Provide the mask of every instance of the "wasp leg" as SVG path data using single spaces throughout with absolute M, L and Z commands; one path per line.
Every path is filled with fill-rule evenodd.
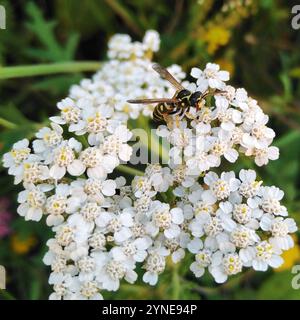
M 200 100 L 204 99 L 208 96 L 212 94 L 212 93 L 207 90 L 208 91 L 206 91 L 200 96 Z
M 189 106 L 185 114 L 187 118 L 191 120 L 195 120 L 197 117 L 197 115 L 194 115 L 190 113 L 190 106 Z
M 179 110 L 178 115 L 179 117 L 183 117 L 181 116 L 184 115 L 185 109 L 181 108 L 183 109 Z
M 167 126 L 171 131 L 173 128 L 173 122 L 172 117 L 171 117 L 167 114 L 163 114 L 163 116 L 164 120 L 167 125 Z
M 218 94 L 222 95 L 228 93 L 225 91 L 217 89 L 214 93 L 214 94 Z
M 186 116 L 188 115 L 186 114 L 188 114 L 190 110 L 190 106 L 189 105 L 186 109 L 182 109 L 182 110 L 179 115 L 181 120 Z
M 200 99 L 196 105 L 196 110 L 197 112 L 201 110 L 204 106 L 205 105 L 205 101 L 206 100 L 202 99 L 201 100 Z
M 176 115 L 175 119 L 176 127 L 179 128 L 180 128 L 180 121 L 183 119 L 178 115 Z
M 190 113 L 186 113 L 186 117 L 191 120 L 196 120 L 194 119 L 198 118 Z

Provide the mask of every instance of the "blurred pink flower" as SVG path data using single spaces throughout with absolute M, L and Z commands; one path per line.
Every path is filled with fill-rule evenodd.
M 7 235 L 11 232 L 10 226 L 10 222 L 12 219 L 12 214 L 9 210 L 9 207 L 10 203 L 8 199 L 9 198 L 1 197 L 0 200 L 0 238 L 2 238 Z

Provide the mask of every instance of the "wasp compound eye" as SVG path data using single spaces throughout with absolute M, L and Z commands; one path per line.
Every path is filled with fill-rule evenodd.
M 201 98 L 202 94 L 199 90 L 198 92 L 193 93 L 190 98 L 191 105 L 193 106 L 197 103 L 200 98 Z

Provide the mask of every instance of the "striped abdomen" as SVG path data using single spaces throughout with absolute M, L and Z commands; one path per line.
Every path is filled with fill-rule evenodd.
M 157 121 L 164 121 L 164 115 L 173 115 L 177 114 L 180 116 L 181 116 L 186 112 L 188 112 L 190 108 L 189 104 L 187 104 L 182 101 L 181 102 L 174 104 L 162 103 L 157 105 L 154 110 L 153 115 L 153 119 Z

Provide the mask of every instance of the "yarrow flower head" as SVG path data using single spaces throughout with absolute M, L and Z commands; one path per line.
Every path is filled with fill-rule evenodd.
M 156 135 L 170 144 L 167 161 L 161 164 L 156 161 L 147 165 L 143 173 L 135 174 L 138 170 L 127 166 L 133 155 L 132 139 L 135 135 L 127 122 L 139 124 L 137 120 L 140 116 L 152 118 L 153 105 L 129 104 L 127 99 L 174 97 L 175 89 L 151 70 L 153 54 L 159 50 L 160 39 L 157 32 L 151 30 L 146 32 L 142 42 L 133 42 L 128 35 L 114 35 L 108 43 L 108 59 L 91 79 L 86 79 L 71 87 L 68 97 L 57 103 L 59 114 L 50 118 L 50 126 L 39 129 L 32 142 L 27 139 L 16 142 L 3 158 L 3 164 L 16 183 L 22 183 L 24 190 L 19 193 L 17 212 L 27 220 L 40 221 L 44 216 L 47 225 L 52 228 L 54 235 L 47 243 L 48 249 L 43 262 L 51 268 L 49 283 L 54 287 L 49 299 L 103 299 L 103 291 L 118 291 L 121 282 L 135 283 L 138 277 L 137 268 L 143 270 L 142 280 L 149 285 L 155 285 L 170 263 L 180 263 L 187 255 L 192 256 L 191 271 L 198 278 L 208 271 L 218 284 L 248 268 L 263 271 L 280 266 L 282 262 L 281 253 L 294 245 L 292 235 L 297 229 L 295 221 L 288 217 L 287 209 L 282 202 L 284 194 L 279 188 L 265 186 L 253 170 L 246 170 L 223 172 L 220 167 L 224 157 L 230 163 L 235 163 L 241 153 L 253 159 L 259 167 L 279 157 L 279 149 L 271 145 L 276 133 L 267 126 L 268 118 L 255 100 L 248 96 L 246 90 L 228 85 L 229 73 L 221 70 L 217 64 L 208 63 L 204 69 L 192 68 L 193 82 L 184 81 L 183 85 L 192 92 L 208 93 L 211 97 L 209 106 L 205 99 L 181 117 L 170 115 L 165 123 L 157 128 Z M 186 77 L 180 66 L 174 65 L 167 68 L 180 83 Z M 131 182 L 117 174 L 122 171 L 133 176 Z

